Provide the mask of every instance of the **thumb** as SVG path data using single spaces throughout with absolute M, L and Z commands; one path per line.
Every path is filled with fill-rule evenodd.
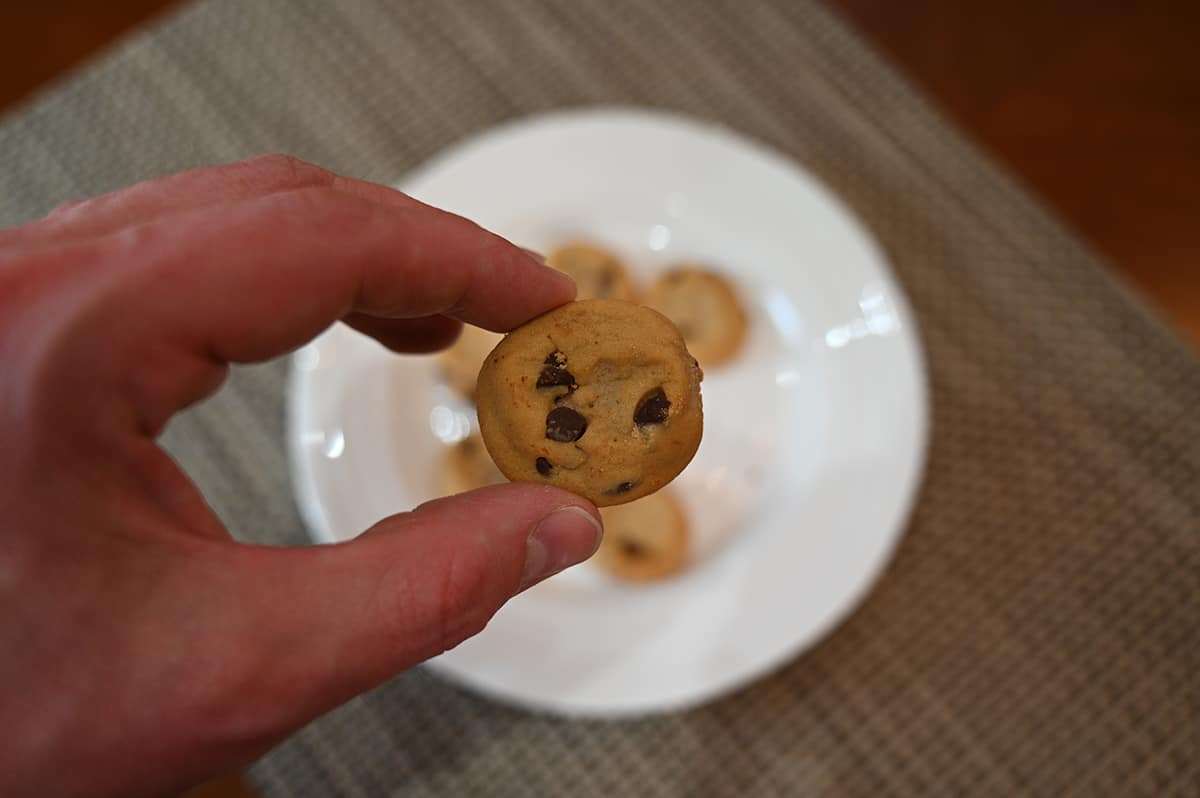
M 593 554 L 603 531 L 597 510 L 582 497 L 547 486 L 518 483 L 485 488 L 424 504 L 413 511 L 386 519 L 355 540 L 344 544 L 294 549 L 242 547 L 235 583 L 240 618 L 232 645 L 239 700 L 254 728 L 240 730 L 258 739 L 282 734 L 393 675 L 454 646 L 482 630 L 496 611 L 514 594 Z

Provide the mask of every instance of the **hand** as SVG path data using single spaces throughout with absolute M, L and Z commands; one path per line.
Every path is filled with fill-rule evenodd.
M 596 509 L 580 497 L 548 487 L 520 483 L 481 489 L 382 520 L 357 540 L 343 545 L 281 549 L 237 544 L 155 438 L 172 415 L 217 390 L 232 362 L 260 361 L 293 350 L 339 319 L 399 352 L 427 352 L 451 343 L 463 322 L 503 331 L 574 297 L 572 282 L 501 238 L 382 186 L 346 179 L 292 159 L 274 156 L 188 173 L 58 208 L 42 221 L 0 232 L 0 719 L 0 795 L 159 795 L 245 764 L 316 715 L 479 632 L 508 597 L 594 552 L 601 530 Z

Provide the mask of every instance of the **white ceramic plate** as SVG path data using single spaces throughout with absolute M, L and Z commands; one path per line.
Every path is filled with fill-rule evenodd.
M 580 236 L 617 249 L 643 281 L 671 262 L 702 259 L 732 275 L 749 306 L 752 323 L 747 346 L 733 365 L 708 370 L 703 385 L 706 433 L 697 457 L 675 483 L 694 527 L 691 567 L 679 578 L 648 586 L 621 585 L 584 564 L 512 600 L 479 635 L 429 664 L 458 683 L 510 703 L 570 715 L 632 715 L 688 707 L 732 691 L 783 664 L 817 641 L 858 604 L 887 561 L 900 535 L 918 487 L 927 435 L 927 402 L 921 353 L 912 314 L 879 249 L 845 206 L 796 164 L 728 130 L 657 112 L 597 110 L 544 115 L 488 131 L 449 150 L 404 182 L 402 189 L 429 203 L 463 214 L 521 244 L 542 251 Z M 445 441 L 461 437 L 474 421 L 472 412 L 439 383 L 431 358 L 399 357 L 339 325 L 296 354 L 290 389 L 289 430 L 296 494 L 314 539 L 323 542 L 346 540 L 386 515 L 410 508 L 434 494 L 432 465 Z

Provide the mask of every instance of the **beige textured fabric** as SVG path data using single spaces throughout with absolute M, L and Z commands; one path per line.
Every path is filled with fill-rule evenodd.
M 355 175 L 389 182 L 463 135 L 515 116 L 563 106 L 618 103 L 664 107 L 722 121 L 791 154 L 830 184 L 854 207 L 886 247 L 918 313 L 929 360 L 935 417 L 927 481 L 906 540 L 864 607 L 821 645 L 770 679 L 701 710 L 634 722 L 565 722 L 502 708 L 414 670 L 313 724 L 254 766 L 253 777 L 268 795 L 711 796 L 736 795 L 1198 795 L 1200 776 L 1200 362 L 1105 272 L 1094 257 L 967 144 L 841 23 L 811 2 L 548 1 L 216 0 L 187 9 L 5 121 L 0 130 L 0 223 L 22 222 L 61 201 L 190 166 L 280 149 Z M 288 489 L 282 438 L 282 362 L 236 372 L 225 392 L 172 425 L 166 441 L 240 537 L 295 544 L 305 540 Z

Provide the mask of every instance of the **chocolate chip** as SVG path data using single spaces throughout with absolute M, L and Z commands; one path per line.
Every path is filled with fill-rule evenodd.
M 564 386 L 573 390 L 576 386 L 574 375 L 565 369 L 566 357 L 562 353 L 557 351 L 551 353 L 545 358 L 543 367 L 538 377 L 536 384 L 537 388 Z
M 571 442 L 579 440 L 586 431 L 588 425 L 585 417 L 571 408 L 559 406 L 551 410 L 546 419 L 546 438 L 560 442 Z
M 637 425 L 660 424 L 667 420 L 671 403 L 667 398 L 663 389 L 659 387 L 649 392 L 640 400 L 635 410 L 634 420 Z
M 647 553 L 644 547 L 636 541 L 628 539 L 622 539 L 619 544 L 622 552 L 625 556 L 636 559 L 639 559 Z
M 606 492 L 607 494 L 612 495 L 627 493 L 634 488 L 637 483 L 627 481 L 619 484 L 612 489 Z
M 549 477 L 554 469 L 552 465 L 545 457 L 538 457 L 535 462 L 535 467 L 539 474 Z

